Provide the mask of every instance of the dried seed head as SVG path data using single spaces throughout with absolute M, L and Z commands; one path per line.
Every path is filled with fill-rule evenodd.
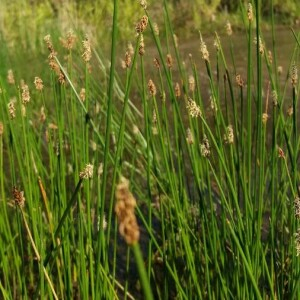
M 300 228 L 298 228 L 296 233 L 294 234 L 295 236 L 295 241 L 296 247 L 295 245 L 296 249 L 296 256 L 299 256 L 300 254 Z
M 84 61 L 87 62 L 89 62 L 91 58 L 92 54 L 90 41 L 87 36 L 86 36 L 85 40 L 82 41 L 83 47 L 84 52 L 83 52 L 82 56 Z
M 189 90 L 192 92 L 196 91 L 195 90 L 195 79 L 193 75 L 190 75 L 188 80 L 189 84 Z
M 154 23 L 153 26 L 154 33 L 158 36 L 159 34 L 159 28 L 157 23 Z
M 14 186 L 12 192 L 14 201 L 16 206 L 17 206 L 21 208 L 23 208 L 25 204 L 25 201 L 24 192 L 19 190 L 15 187 Z
M 139 55 L 142 56 L 144 55 L 145 51 L 145 47 L 143 35 L 141 34 L 140 38 L 139 49 Z
M 43 123 L 45 122 L 46 118 L 45 109 L 43 105 L 40 110 L 40 122 Z
M 12 85 L 16 84 L 15 83 L 14 75 L 12 69 L 9 69 L 7 75 L 7 82 Z
M 87 164 L 84 169 L 80 172 L 79 177 L 82 179 L 91 179 L 93 175 L 93 171 L 94 167 L 92 164 Z
M 179 83 L 177 82 L 176 81 L 175 88 L 175 95 L 178 99 L 181 95 L 181 92 Z
M 200 151 L 202 156 L 205 157 L 209 157 L 211 152 L 210 151 L 210 145 L 207 137 L 206 136 L 205 134 L 202 141 L 202 143 L 200 145 Z
M 234 134 L 232 125 L 229 125 L 226 129 L 226 133 L 224 135 L 224 139 L 225 143 L 229 144 L 233 144 L 234 142 Z
M 278 96 L 276 90 L 273 90 L 271 94 L 272 102 L 274 107 L 276 107 L 278 104 Z
M 191 145 L 194 144 L 194 138 L 192 132 L 190 128 L 187 128 L 186 133 L 186 137 L 187 143 Z
M 217 106 L 215 98 L 212 96 L 210 96 L 210 107 L 213 112 L 217 112 L 218 109 Z
M 243 87 L 244 86 L 244 82 L 241 76 L 242 75 L 237 74 L 239 75 L 236 75 L 236 82 L 239 87 Z
M 153 135 L 157 135 L 158 134 L 157 121 L 157 115 L 155 109 L 153 109 L 152 116 L 152 131 Z
M 296 64 L 294 63 L 291 70 L 291 82 L 294 88 L 297 84 L 298 78 L 298 72 Z
M 293 114 L 293 106 L 291 105 L 287 110 L 287 114 L 290 118 Z
M 38 77 L 35 77 L 34 82 L 36 89 L 41 91 L 43 88 L 44 87 L 42 79 Z
M 155 85 L 151 79 L 150 79 L 148 83 L 148 85 L 149 93 L 152 95 L 150 96 L 155 96 L 156 94 L 156 89 Z
M 129 68 L 131 64 L 131 56 L 129 51 L 126 51 L 125 56 L 125 61 L 124 59 L 125 63 L 126 68 Z
M 270 116 L 266 113 L 263 113 L 262 117 L 262 121 L 265 126 L 267 122 L 267 121 L 269 117 Z
M 295 215 L 296 219 L 300 219 L 300 197 L 296 196 L 295 200 L 294 198 L 294 203 Z
M 117 184 L 115 198 L 116 196 L 115 212 L 119 222 L 119 231 L 121 235 L 125 240 L 128 245 L 132 245 L 138 242 L 140 236 L 140 232 L 136 217 L 134 212 L 136 205 L 136 201 L 129 189 L 129 182 L 126 178 L 122 177 L 118 186 Z
M 22 88 L 22 102 L 25 106 L 30 100 L 30 95 L 28 86 L 29 85 L 23 84 L 21 88 Z
M 250 3 L 248 3 L 247 9 L 247 13 L 249 22 L 251 22 L 253 19 L 253 11 L 252 4 Z
M 61 70 L 60 71 L 58 75 L 58 80 L 60 84 L 65 84 L 66 80 L 65 82 L 65 76 Z
M 171 55 L 172 54 L 167 54 L 166 65 L 167 63 L 168 68 L 172 68 L 173 64 L 173 59 Z
M 188 111 L 190 116 L 193 117 L 201 117 L 202 115 L 201 109 L 200 108 L 195 101 L 190 98 L 188 98 L 188 100 L 186 102 L 186 107 Z
M 158 70 L 160 68 L 160 64 L 158 59 L 156 58 L 154 58 L 153 63 L 154 61 L 154 65 Z
M 285 159 L 285 155 L 283 149 L 278 146 L 277 145 L 278 157 L 281 158 Z
M 226 32 L 228 36 L 231 36 L 233 32 L 232 31 L 231 23 L 228 21 L 226 23 L 225 29 L 226 27 Z
M 281 75 L 283 72 L 283 67 L 282 66 L 278 66 L 277 71 L 278 75 Z
M 45 40 L 48 49 L 50 53 L 54 56 L 56 55 L 56 53 L 53 46 L 51 39 L 51 37 L 49 34 L 44 37 L 44 42 Z
M 69 50 L 71 50 L 74 46 L 77 39 L 76 35 L 74 34 L 73 30 L 69 30 L 67 33 L 65 40 L 64 38 L 60 38 L 60 41 L 63 47 Z
M 259 51 L 262 56 L 264 53 L 264 47 L 263 43 L 261 39 L 261 38 L 260 36 L 258 41 L 259 47 Z M 257 39 L 255 36 L 254 40 L 254 44 L 258 45 L 257 44 Z
M 81 101 L 84 102 L 86 98 L 86 92 L 85 88 L 81 88 L 79 95 Z
M 216 48 L 217 52 L 220 50 L 220 46 L 218 38 L 216 38 L 215 37 L 213 46 Z
M 147 1 L 145 0 L 140 0 L 140 4 L 143 9 L 146 10 L 147 8 Z
M 268 50 L 268 59 L 270 64 L 272 64 L 273 60 L 273 56 L 272 51 Z
M 207 49 L 207 47 L 205 43 L 202 39 L 202 38 L 201 36 L 200 47 L 200 51 L 202 55 L 202 58 L 207 61 L 209 61 L 209 53 Z
M 134 49 L 132 45 L 133 44 L 129 42 L 127 46 L 127 49 L 130 55 L 133 56 L 134 54 Z
M 148 24 L 148 18 L 145 14 L 141 19 L 136 25 L 136 30 L 137 34 L 139 34 L 143 33 L 146 28 Z
M 100 226 L 100 219 L 101 221 L 100 215 L 98 216 L 97 225 L 97 231 L 99 232 L 101 230 L 105 231 L 107 228 L 107 223 L 106 216 L 105 214 L 103 215 L 102 226 Z
M 16 99 L 14 98 L 12 98 L 8 104 L 8 111 L 11 119 L 14 119 L 16 116 L 15 111 L 16 113 L 15 102 L 16 104 Z

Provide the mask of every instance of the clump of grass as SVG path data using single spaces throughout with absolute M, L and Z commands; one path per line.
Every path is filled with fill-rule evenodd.
M 215 50 L 210 49 L 205 37 L 200 34 L 198 60 L 192 54 L 184 61 L 180 43 L 173 31 L 166 0 L 163 4 L 165 27 L 162 34 L 149 11 L 146 1 L 141 1 L 141 17 L 134 29 L 136 34 L 134 46 L 118 52 L 118 1 L 115 0 L 110 60 L 106 60 L 97 52 L 88 36 L 81 37 L 70 30 L 62 40 L 62 50 L 47 35 L 44 40 L 49 51 L 47 72 L 21 81 L 15 65 L 0 78 L 0 99 L 3 104 L 0 110 L 0 203 L 1 253 L 0 290 L 3 298 L 108 299 L 122 298 L 165 299 L 225 299 L 229 298 L 248 299 L 297 299 L 299 295 L 299 176 L 297 168 L 299 151 L 298 122 L 297 114 L 299 85 L 297 69 L 298 62 L 299 38 L 294 31 L 295 47 L 285 79 L 279 78 L 275 30 L 271 54 L 265 43 L 260 26 L 260 1 L 240 8 L 245 25 L 246 61 L 238 73 L 232 37 L 236 34 L 228 21 L 226 26 L 230 41 L 228 59 L 219 34 L 215 36 Z M 123 69 L 117 67 L 118 55 L 122 61 Z

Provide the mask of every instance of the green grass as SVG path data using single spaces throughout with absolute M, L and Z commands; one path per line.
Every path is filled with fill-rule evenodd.
M 91 60 L 85 59 L 90 50 L 80 42 L 86 38 L 76 30 L 77 39 L 72 50 L 60 46 L 57 37 L 61 34 L 54 30 L 51 41 L 55 50 L 52 57 L 52 71 L 47 64 L 47 50 L 31 49 L 31 55 L 40 57 L 41 63 L 34 66 L 19 56 L 8 62 L 7 57 L 14 57 L 10 46 L 5 43 L 0 53 L 5 62 L 0 68 L 0 121 L 4 128 L 0 136 L 0 299 L 262 299 L 299 299 L 300 269 L 297 246 L 299 250 L 299 172 L 298 99 L 299 87 L 298 74 L 300 35 L 292 29 L 291 36 L 295 45 L 284 80 L 279 76 L 277 56 L 280 50 L 280 42 L 276 38 L 274 15 L 272 15 L 273 43 L 268 50 L 264 44 L 260 12 L 261 0 L 253 3 L 253 19 L 248 18 L 247 7 L 240 5 L 240 14 L 245 26 L 246 58 L 241 75 L 237 73 L 234 43 L 230 42 L 230 56 L 226 56 L 219 34 L 215 34 L 215 49 L 208 49 L 201 34 L 199 39 L 201 63 L 192 55 L 186 63 L 177 44 L 167 3 L 163 1 L 164 30 L 158 36 L 154 25 L 156 21 L 150 10 L 141 11 L 146 17 L 136 36 L 131 57 L 123 71 L 117 63 L 131 49 L 122 49 L 118 32 L 121 25 L 119 2 L 115 0 L 110 45 L 110 56 L 106 57 L 96 48 L 91 48 Z M 26 68 L 44 80 L 43 90 L 35 89 L 32 76 L 26 76 Z M 24 86 L 20 81 L 22 77 L 29 87 L 30 101 L 24 104 Z M 14 71 L 15 82 L 8 83 L 7 73 L 10 68 Z M 154 67 L 148 48 L 155 49 L 157 63 Z M 123 176 L 129 180 L 129 188 L 125 185 Z M 263 43 L 253 43 L 255 37 Z M 272 61 L 267 51 L 272 50 Z M 85 100 L 81 91 L 85 88 Z M 12 66 L 11 61 L 20 62 Z

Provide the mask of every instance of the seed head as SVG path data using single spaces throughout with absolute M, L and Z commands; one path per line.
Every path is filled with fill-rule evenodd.
M 84 102 L 86 98 L 86 92 L 85 88 L 81 88 L 79 95 L 81 101 Z
M 210 96 L 210 107 L 213 112 L 217 112 L 218 109 L 217 106 L 215 98 L 212 96 Z
M 43 88 L 44 87 L 42 79 L 38 77 L 35 77 L 34 82 L 36 89 L 41 91 Z
M 84 169 L 80 172 L 79 177 L 82 179 L 91 179 L 93 175 L 93 171 L 94 167 L 92 164 L 87 164 Z
M 84 51 L 82 55 L 83 59 L 85 62 L 89 62 L 91 58 L 92 53 L 91 50 L 91 45 L 89 40 L 87 36 L 86 36 L 85 40 L 82 41 Z
M 76 43 L 77 38 L 73 31 L 74 30 L 69 30 L 67 33 L 66 37 L 65 39 L 61 38 L 60 39 L 62 46 L 67 49 L 70 50 L 74 47 L 75 41 Z
M 159 34 L 159 28 L 157 23 L 154 23 L 153 26 L 154 33 L 158 36 Z
M 201 117 L 202 115 L 201 109 L 200 108 L 195 101 L 190 98 L 189 98 L 186 103 L 186 106 L 189 113 L 192 118 L 197 117 Z
M 201 37 L 200 46 L 200 51 L 202 55 L 202 57 L 204 60 L 209 61 L 209 53 L 207 49 L 207 47 L 205 43 L 202 39 Z
M 186 133 L 186 139 L 188 144 L 190 145 L 194 144 L 194 138 L 192 132 L 190 128 L 187 128 Z
M 253 18 L 253 11 L 252 4 L 250 3 L 248 3 L 247 12 L 249 22 L 252 22 Z
M 173 59 L 171 55 L 172 54 L 167 54 L 167 58 L 166 63 L 168 67 L 168 68 L 172 68 L 173 64 Z
M 278 104 L 278 96 L 276 90 L 273 90 L 271 94 L 272 102 L 274 107 L 276 107 Z
M 278 66 L 277 71 L 278 75 L 281 75 L 283 72 L 283 67 L 282 66 Z
M 17 206 L 21 208 L 23 208 L 25 204 L 25 201 L 24 192 L 19 190 L 15 187 L 14 186 L 12 192 L 14 201 L 16 206 Z
M 150 96 L 155 96 L 156 94 L 156 89 L 155 85 L 151 79 L 150 79 L 148 83 L 148 85 L 149 93 L 152 95 Z
M 140 0 L 140 4 L 143 9 L 146 10 L 147 8 L 147 1 L 145 0 Z
M 239 87 L 243 87 L 244 86 L 244 82 L 241 76 L 241 75 L 238 74 L 236 77 L 236 82 Z
M 12 69 L 9 69 L 7 75 L 7 80 L 9 84 L 14 85 L 15 83 L 14 75 Z
M 300 228 L 298 228 L 296 233 L 295 234 L 295 241 L 296 247 L 295 245 L 296 249 L 296 256 L 299 256 L 300 254 Z
M 43 105 L 40 110 L 40 122 L 43 123 L 44 123 L 46 119 L 45 108 Z
M 129 182 L 126 178 L 122 177 L 119 183 L 116 188 L 115 198 L 116 196 L 115 212 L 119 222 L 119 231 L 121 235 L 125 240 L 128 245 L 132 245 L 138 242 L 140 236 L 140 232 L 136 217 L 134 212 L 136 205 L 136 201 L 129 189 Z
M 175 95 L 178 99 L 181 95 L 181 92 L 179 83 L 177 82 L 176 81 L 175 88 Z
M 146 28 L 148 24 L 148 18 L 145 14 L 141 19 L 136 25 L 136 30 L 137 34 L 139 34 L 143 33 Z
M 285 159 L 285 155 L 283 149 L 278 146 L 277 145 L 278 157 L 281 158 Z
M 229 144 L 233 144 L 234 142 L 234 134 L 232 125 L 229 125 L 226 129 L 226 133 L 224 135 L 224 139 L 225 143 Z
M 232 29 L 231 24 L 228 20 L 226 23 L 226 27 L 225 25 L 227 35 L 230 36 L 232 35 Z
M 193 75 L 190 75 L 189 78 L 188 83 L 189 81 L 189 90 L 192 92 L 196 91 L 195 90 L 195 79 Z
M 255 36 L 254 40 L 254 44 L 258 45 L 257 44 L 258 42 L 259 46 L 259 51 L 262 56 L 264 53 L 264 46 L 261 38 L 260 36 L 258 41 L 257 43 L 257 39 Z
M 208 139 L 206 135 L 204 135 L 202 142 L 200 145 L 200 151 L 202 156 L 205 157 L 209 157 L 211 152 L 210 149 L 210 145 Z
M 129 51 L 126 51 L 125 56 L 125 64 L 126 68 L 129 68 L 131 64 L 131 56 Z
M 296 219 L 300 219 L 300 197 L 296 196 L 295 200 L 294 198 L 294 203 L 295 215 Z
M 134 54 L 134 49 L 132 43 L 129 42 L 127 46 L 127 49 L 130 55 L 133 56 Z
M 145 47 L 143 35 L 141 34 L 140 38 L 139 51 L 139 55 L 142 56 L 144 55 L 145 51 Z
M 156 58 L 154 58 L 153 62 L 155 67 L 158 69 L 160 68 L 160 64 L 158 59 Z
M 294 63 L 291 70 L 291 82 L 294 88 L 297 84 L 298 78 L 298 72 L 296 64 Z
M 16 116 L 15 111 L 16 113 L 15 102 L 16 104 L 16 99 L 14 98 L 12 98 L 8 104 L 8 111 L 11 119 L 14 119 Z
M 22 102 L 25 106 L 30 100 L 30 95 L 28 85 L 24 84 L 21 88 L 22 88 Z
M 262 116 L 262 121 L 264 125 L 266 124 L 268 119 L 269 119 L 269 115 L 267 113 L 263 113 Z

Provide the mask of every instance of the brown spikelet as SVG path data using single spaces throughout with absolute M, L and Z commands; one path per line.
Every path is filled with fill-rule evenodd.
M 21 207 L 21 208 L 24 207 L 25 203 L 25 201 L 24 192 L 19 190 L 15 187 L 13 187 L 12 193 L 14 201 L 16 206 Z
M 148 83 L 148 85 L 149 93 L 153 96 L 157 95 L 156 94 L 156 87 L 153 81 L 150 79 Z
M 139 34 L 143 33 L 146 28 L 148 24 L 148 18 L 145 14 L 141 19 L 136 25 L 136 32 Z
M 42 79 L 38 77 L 35 77 L 34 82 L 36 89 L 41 91 L 43 88 L 44 87 Z
M 129 189 L 129 182 L 126 178 L 122 177 L 119 184 L 117 186 L 115 195 L 116 197 L 115 212 L 117 216 L 119 223 L 119 231 L 121 235 L 125 240 L 128 245 L 132 245 L 138 242 L 140 236 L 140 232 L 136 217 L 134 211 L 136 205 L 136 201 Z
M 173 59 L 171 55 L 172 54 L 167 54 L 167 58 L 166 63 L 168 67 L 168 68 L 172 68 L 173 64 Z

